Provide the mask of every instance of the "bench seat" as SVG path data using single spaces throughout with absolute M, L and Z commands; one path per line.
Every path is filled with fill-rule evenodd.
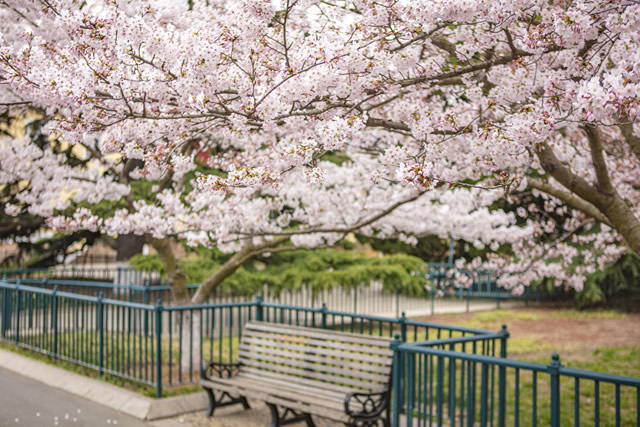
M 361 424 L 372 425 L 378 420 L 384 425 L 389 425 L 389 396 L 392 356 L 389 338 L 367 336 L 321 329 L 260 322 L 249 322 L 244 329 L 236 364 L 224 364 L 210 363 L 203 368 L 201 383 L 210 396 L 210 416 L 217 407 L 240 403 L 248 407 L 247 398 L 264 401 L 272 411 L 272 427 L 304 420 L 308 425 L 313 426 L 311 415 L 317 415 L 353 426 Z

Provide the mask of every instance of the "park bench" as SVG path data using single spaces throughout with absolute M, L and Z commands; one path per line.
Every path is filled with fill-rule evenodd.
M 385 427 L 390 425 L 389 413 L 392 361 L 391 339 L 322 329 L 252 321 L 245 325 L 238 353 L 238 363 L 210 363 L 204 366 L 201 373 L 201 382 L 208 394 L 210 403 L 208 415 L 212 416 L 216 408 L 234 404 L 240 404 L 249 409 L 247 398 L 264 401 L 271 410 L 273 427 L 303 421 L 309 426 L 314 426 L 311 415 L 317 415 L 352 426 L 363 425 L 371 426 L 381 422 Z

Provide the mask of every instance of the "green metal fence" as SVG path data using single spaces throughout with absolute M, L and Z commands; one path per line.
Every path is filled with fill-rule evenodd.
M 640 379 L 564 368 L 556 356 L 548 365 L 507 359 L 508 332 L 504 329 L 497 332 L 409 320 L 403 315 L 399 319 L 328 310 L 325 304 L 320 308 L 299 307 L 265 302 L 259 298 L 252 302 L 168 307 L 158 300 L 154 306 L 98 296 L 76 294 L 59 290 L 0 282 L 0 340 L 116 376 L 155 387 L 157 397 L 169 386 L 195 383 L 199 378 L 199 367 L 208 361 L 230 362 L 236 359 L 244 323 L 253 319 L 384 336 L 394 336 L 393 411 L 394 426 L 553 425 L 640 425 Z M 569 410 L 567 399 L 574 405 Z
M 263 302 L 260 298 L 250 302 L 185 306 L 164 306 L 159 299 L 155 305 L 143 304 L 107 298 L 101 293 L 96 296 L 76 294 L 59 290 L 0 282 L 0 339 L 23 347 L 133 381 L 155 386 L 160 396 L 163 387 L 193 383 L 199 380 L 200 365 L 210 361 L 228 362 L 235 360 L 244 323 L 253 319 L 321 328 L 329 328 L 366 334 L 392 336 L 396 332 L 407 342 L 488 334 L 483 330 L 413 321 L 403 315 L 397 319 L 329 310 L 324 303 L 320 308 L 301 307 Z M 479 354 L 490 354 L 488 347 Z
M 463 350 L 469 346 L 485 345 L 483 336 L 476 336 L 469 339 L 456 339 L 437 342 L 405 343 L 395 342 L 394 378 L 401 378 L 404 382 L 403 388 L 394 384 L 394 426 L 443 426 L 487 426 L 551 425 L 555 427 L 570 425 L 640 426 L 640 378 L 635 378 L 567 368 L 561 365 L 558 355 L 554 354 L 549 365 L 519 361 L 491 355 L 471 353 Z M 501 356 L 506 354 L 506 345 L 501 351 Z

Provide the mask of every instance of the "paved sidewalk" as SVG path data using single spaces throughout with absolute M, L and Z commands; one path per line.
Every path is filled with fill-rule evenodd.
M 19 427 L 62 426 L 92 427 L 99 426 L 149 427 L 149 424 L 138 419 L 102 405 L 97 404 L 77 395 L 70 393 L 0 367 L 0 426 L 6 427 L 13 426 Z
M 180 414 L 202 410 L 207 407 L 207 401 L 205 393 L 196 393 L 160 399 L 153 399 L 123 388 L 112 385 L 100 380 L 83 376 L 12 352 L 0 349 L 0 367 L 6 370 L 38 382 L 44 388 L 49 387 L 69 393 L 123 414 L 142 420 L 151 420 L 170 417 Z M 0 380 L 0 397 L 10 389 Z M 3 405 L 0 399 L 0 411 Z M 0 426 L 6 426 L 0 422 Z

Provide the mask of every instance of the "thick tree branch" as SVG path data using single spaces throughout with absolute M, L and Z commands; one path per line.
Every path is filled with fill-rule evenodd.
M 529 52 L 519 51 L 519 53 L 500 56 L 490 60 L 484 61 L 471 65 L 459 68 L 455 70 L 431 76 L 416 77 L 399 81 L 399 84 L 403 87 L 419 84 L 424 82 L 445 80 L 482 70 L 486 70 L 495 66 L 508 64 L 515 60 L 526 57 L 532 56 L 535 54 Z M 554 46 L 544 53 L 550 53 L 565 49 L 562 47 L 558 46 Z
M 600 132 L 598 128 L 593 126 L 584 126 L 584 130 L 588 138 L 591 156 L 598 184 L 597 184 L 601 191 L 609 195 L 615 193 L 615 190 L 610 179 L 607 166 L 604 158 L 603 149 Z
M 528 177 L 527 180 L 529 186 L 559 199 L 572 208 L 578 210 L 608 226 L 613 227 L 607 217 L 606 217 L 592 204 L 582 199 L 570 192 L 558 188 L 540 179 L 532 177 Z
M 626 123 L 624 124 L 619 124 L 618 127 L 627 143 L 638 160 L 640 160 L 640 138 L 634 135 L 634 123 Z
M 197 290 L 191 300 L 191 304 L 201 304 L 205 302 L 213 290 L 225 279 L 231 275 L 247 261 L 256 256 L 267 251 L 271 248 L 275 247 L 289 240 L 288 236 L 263 242 L 255 246 L 250 240 L 237 252 L 211 275 L 204 280 Z
M 574 173 L 558 159 L 549 145 L 544 141 L 539 147 L 536 154 L 544 170 L 566 188 L 580 197 L 585 200 L 596 206 L 600 209 L 607 202 L 606 197 L 599 193 L 597 189 L 592 186 L 588 181 Z

